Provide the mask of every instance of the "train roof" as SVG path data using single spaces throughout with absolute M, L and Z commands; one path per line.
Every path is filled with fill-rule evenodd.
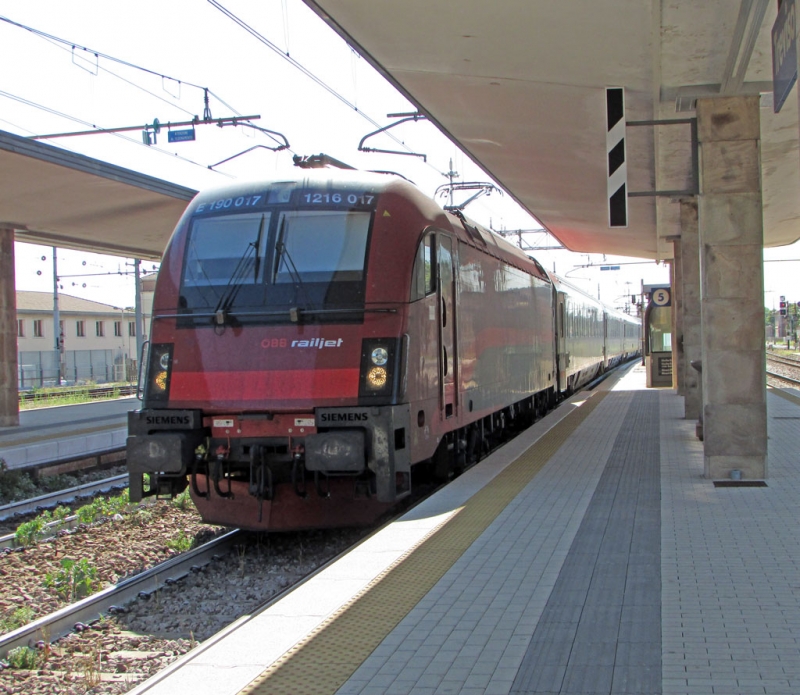
M 639 319 L 628 314 L 610 305 L 606 304 L 575 285 L 571 283 L 562 277 L 550 271 L 549 275 L 557 291 L 566 293 L 567 295 L 579 296 L 584 303 L 592 305 L 602 309 L 608 313 L 628 321 L 635 323 L 640 323 Z
M 538 261 L 527 255 L 523 251 L 492 231 L 473 221 L 459 210 L 446 210 L 434 199 L 423 192 L 412 182 L 397 174 L 389 172 L 377 172 L 329 167 L 316 168 L 299 168 L 284 175 L 277 175 L 268 179 L 262 178 L 243 179 L 221 187 L 210 188 L 199 192 L 193 203 L 199 203 L 222 196 L 241 195 L 243 191 L 267 185 L 292 184 L 302 187 L 323 186 L 333 184 L 348 187 L 365 188 L 374 193 L 397 193 L 412 201 L 432 224 L 442 226 L 457 234 L 460 240 L 537 276 L 549 283 L 550 277 Z

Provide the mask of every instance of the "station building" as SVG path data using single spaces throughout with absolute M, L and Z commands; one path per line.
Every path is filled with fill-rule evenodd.
M 22 390 L 58 384 L 60 360 L 60 383 L 73 384 L 123 382 L 136 381 L 138 364 L 135 312 L 132 307 L 122 308 L 65 294 L 58 295 L 61 344 L 57 352 L 54 325 L 54 300 L 52 292 L 16 291 L 17 325 L 18 388 Z M 154 277 L 150 280 L 143 280 L 143 325 L 148 331 L 152 302 L 152 289 L 155 283 Z

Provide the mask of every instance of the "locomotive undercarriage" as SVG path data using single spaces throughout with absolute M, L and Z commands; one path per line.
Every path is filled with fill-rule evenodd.
M 129 418 L 128 462 L 132 502 L 151 495 L 174 496 L 189 486 L 192 497 L 205 521 L 254 529 L 309 528 L 367 523 L 410 492 L 410 457 L 406 442 L 408 427 L 408 406 L 374 407 L 318 408 L 313 414 L 285 414 L 257 413 L 204 416 L 200 411 L 146 410 L 132 412 Z M 250 434 L 284 432 L 277 436 L 243 436 L 239 433 Z
M 411 492 L 411 466 L 407 443 L 409 422 L 408 406 L 316 409 L 313 427 L 309 427 L 303 436 L 237 436 L 208 427 L 190 427 L 204 421 L 200 412 L 143 410 L 131 414 L 128 465 L 131 476 L 131 500 L 135 501 L 149 495 L 174 496 L 189 486 L 193 499 L 205 521 L 253 529 L 290 529 L 367 524 Z M 441 482 L 461 473 L 504 442 L 539 419 L 554 405 L 555 395 L 550 388 L 444 435 L 432 459 L 421 467 Z M 233 431 L 253 426 L 254 415 L 223 417 Z M 190 429 L 174 431 L 175 422 L 185 423 Z M 151 428 L 159 422 L 168 422 L 166 431 Z
M 298 498 L 305 499 L 312 493 L 323 499 L 331 498 L 331 480 L 342 479 L 352 483 L 352 498 L 367 497 L 376 495 L 375 475 L 364 464 L 352 470 L 308 470 L 306 463 L 305 439 L 289 440 L 279 438 L 263 439 L 240 439 L 236 440 L 210 438 L 207 445 L 198 448 L 190 476 L 193 496 L 207 500 L 214 496 L 224 499 L 234 499 L 233 489 L 236 482 L 246 484 L 248 494 L 260 502 L 274 500 L 278 487 L 289 487 Z
M 529 427 L 546 414 L 555 405 L 556 400 L 553 389 L 548 389 L 486 416 L 471 424 L 446 434 L 428 465 L 434 478 L 442 482 L 458 475 L 520 432 Z

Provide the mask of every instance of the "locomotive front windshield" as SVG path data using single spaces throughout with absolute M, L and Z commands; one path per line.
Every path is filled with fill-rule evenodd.
M 180 314 L 187 316 L 207 316 L 222 311 L 241 322 L 283 322 L 289 320 L 291 309 L 304 312 L 304 320 L 319 321 L 334 317 L 331 311 L 363 308 L 366 254 L 372 213 L 364 211 L 315 209 L 311 210 L 267 210 L 263 212 L 200 217 L 195 218 L 188 235 L 179 302 Z

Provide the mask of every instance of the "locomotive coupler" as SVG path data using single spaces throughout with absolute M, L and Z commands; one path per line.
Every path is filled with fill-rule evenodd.
M 320 471 L 314 471 L 314 480 L 315 486 L 318 496 L 324 499 L 330 498 L 330 485 L 329 480 L 327 475 L 324 476 L 326 485 L 324 490 L 320 480 Z
M 267 463 L 267 458 L 264 446 L 260 445 L 253 445 L 250 451 L 250 472 L 248 492 L 260 500 L 266 499 L 271 500 L 273 496 L 272 472 Z
M 229 460 L 227 459 L 228 449 L 220 445 L 216 452 L 216 459 L 210 463 L 210 475 L 213 481 L 214 488 L 216 492 L 220 497 L 233 499 L 234 495 L 231 489 L 231 484 Z M 224 493 L 220 487 L 220 481 L 223 477 L 227 477 L 228 485 L 228 490 Z
M 205 499 L 210 499 L 210 492 L 208 480 L 208 464 L 207 457 L 208 451 L 204 445 L 200 445 L 195 450 L 195 455 L 192 466 L 191 475 L 191 482 L 192 488 L 196 496 Z M 206 475 L 206 489 L 204 492 L 200 490 L 197 481 L 197 474 L 203 469 Z
M 292 465 L 291 478 L 293 487 L 296 495 L 304 500 L 307 496 L 305 480 L 304 449 L 301 447 L 297 447 L 297 450 L 293 450 L 292 455 Z
M 253 445 L 250 451 L 250 478 L 248 490 L 250 494 L 256 497 L 259 502 L 259 509 L 258 520 L 260 524 L 263 517 L 263 501 L 266 499 L 271 500 L 273 496 L 272 472 L 267 463 L 267 458 L 264 445 Z

